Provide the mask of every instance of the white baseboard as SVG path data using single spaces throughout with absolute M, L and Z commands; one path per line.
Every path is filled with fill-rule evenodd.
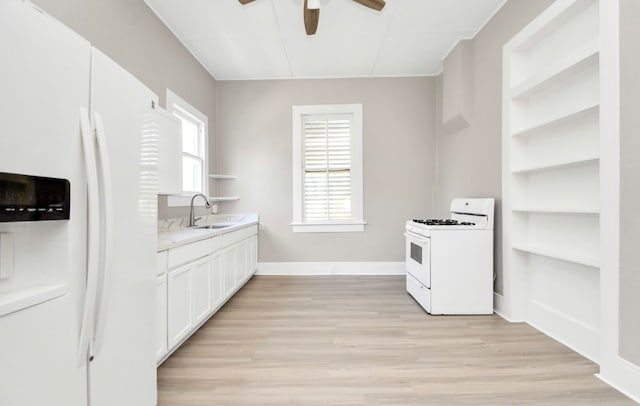
M 528 304 L 526 322 L 535 328 L 594 362 L 599 363 L 599 331 L 594 327 L 584 323 L 572 317 L 533 300 L 529 300 Z
M 494 303 L 494 312 L 504 319 L 510 322 L 515 322 L 507 316 L 508 313 L 506 307 L 504 296 L 496 292 L 493 293 Z
M 599 379 L 616 389 L 630 398 L 635 402 L 640 404 L 640 367 L 633 364 L 620 357 L 615 357 L 617 358 L 609 368 L 605 371 L 600 373 L 596 375 Z
M 400 262 L 263 262 L 258 264 L 258 269 L 255 275 L 405 275 L 405 261 Z

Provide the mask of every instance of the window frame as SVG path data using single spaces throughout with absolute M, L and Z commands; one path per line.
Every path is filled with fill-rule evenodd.
M 293 105 L 292 110 L 292 139 L 293 161 L 292 169 L 293 185 L 293 220 L 291 224 L 292 232 L 363 232 L 366 224 L 364 220 L 363 199 L 363 104 L 332 104 L 330 105 Z M 332 220 L 317 222 L 304 222 L 304 200 L 303 193 L 304 185 L 303 148 L 304 142 L 303 117 L 308 116 L 348 115 L 352 115 L 351 138 L 351 165 L 350 169 L 351 181 L 351 209 L 352 217 L 350 221 L 338 220 Z
M 208 135 L 208 129 L 209 125 L 207 116 L 182 98 L 167 88 L 166 99 L 166 110 L 174 117 L 181 116 L 187 119 L 191 118 L 203 124 L 201 130 L 202 157 L 185 152 L 182 148 L 182 133 L 181 136 L 180 146 L 181 166 L 182 164 L 182 157 L 188 156 L 202 160 L 202 193 L 209 197 L 209 179 L 208 170 L 209 166 Z M 192 194 L 201 192 L 182 190 L 183 196 L 168 196 L 167 203 L 169 207 L 181 207 L 190 205 L 190 198 Z M 183 172 L 184 174 L 184 167 L 182 167 Z

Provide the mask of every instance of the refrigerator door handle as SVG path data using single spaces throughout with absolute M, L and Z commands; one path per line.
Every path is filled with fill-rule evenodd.
M 107 271 L 110 267 L 110 263 L 112 256 L 114 220 L 113 222 L 114 204 L 110 162 L 104 127 L 104 122 L 100 113 L 94 112 L 95 134 L 97 149 L 99 173 L 100 173 L 101 202 L 102 226 L 103 233 L 102 236 L 100 264 L 99 265 L 96 307 L 95 313 L 97 318 L 95 325 L 94 336 L 89 348 L 90 356 L 95 356 L 100 350 L 100 340 L 106 319 L 107 305 L 106 301 L 109 282 Z
M 77 358 L 78 366 L 84 365 L 87 360 L 90 339 L 94 329 L 95 309 L 95 299 L 98 282 L 98 268 L 100 256 L 100 209 L 97 168 L 94 141 L 92 135 L 92 130 L 87 109 L 80 107 L 80 125 L 87 181 L 88 201 L 88 228 L 86 288 L 79 339 Z

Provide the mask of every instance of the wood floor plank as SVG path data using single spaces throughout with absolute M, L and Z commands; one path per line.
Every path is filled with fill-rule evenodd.
M 170 358 L 158 370 L 159 406 L 304 406 L 449 405 L 462 404 L 629 405 L 633 402 L 594 377 L 598 366 L 524 323 L 509 323 L 498 316 L 431 316 L 424 312 L 405 291 L 403 277 L 337 276 L 256 276 Z

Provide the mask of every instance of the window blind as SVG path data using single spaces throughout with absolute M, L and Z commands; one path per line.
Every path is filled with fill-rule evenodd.
M 304 202 L 303 206 L 305 222 L 321 222 L 347 220 L 352 220 L 351 199 L 351 142 L 352 114 L 344 115 L 316 115 L 304 116 L 303 121 L 303 194 Z

